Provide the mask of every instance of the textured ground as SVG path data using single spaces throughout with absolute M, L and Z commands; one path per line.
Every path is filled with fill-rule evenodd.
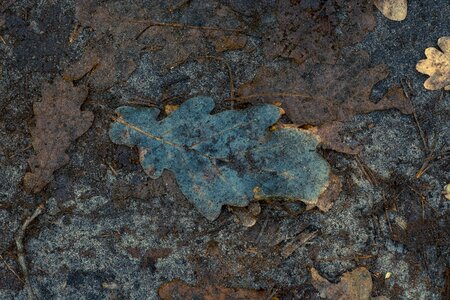
M 185 63 L 163 70 L 177 58 L 171 51 L 121 54 L 134 60 L 137 68 L 123 80 L 114 82 L 106 89 L 95 89 L 102 84 L 85 77 L 75 82 L 90 85 L 89 95 L 82 109 L 94 112 L 95 119 L 89 130 L 72 144 L 68 151 L 70 162 L 54 173 L 54 180 L 41 192 L 33 195 L 24 191 L 22 181 L 28 166 L 27 160 L 33 153 L 29 129 L 33 121 L 32 103 L 41 99 L 41 85 L 61 76 L 84 52 L 94 34 L 84 27 L 74 43 L 67 43 L 75 27 L 75 1 L 5 1 L 0 7 L 0 133 L 0 299 L 24 299 L 23 276 L 18 265 L 14 234 L 39 203 L 46 203 L 44 211 L 28 229 L 25 238 L 26 257 L 31 285 L 38 299 L 157 299 L 157 288 L 176 277 L 193 284 L 213 284 L 270 291 L 282 299 L 318 299 L 318 293 L 311 284 L 310 268 L 314 267 L 330 281 L 336 282 L 342 273 L 364 265 L 371 272 L 374 285 L 372 296 L 383 295 L 392 299 L 444 299 L 448 297 L 450 260 L 449 203 L 440 193 L 450 180 L 448 157 L 436 161 L 420 179 L 414 178 L 427 155 L 413 115 L 402 114 L 396 110 L 385 110 L 355 116 L 345 123 L 341 138 L 350 145 L 363 144 L 364 148 L 358 157 L 329 150 L 320 150 L 343 183 L 343 189 L 331 210 L 325 213 L 315 210 L 296 215 L 276 203 L 262 203 L 262 212 L 255 226 L 247 228 L 236 222 L 235 216 L 225 208 L 217 220 L 210 222 L 200 215 L 181 193 L 170 173 L 157 180 L 149 180 L 139 164 L 136 150 L 113 144 L 107 134 L 113 110 L 133 99 L 149 99 L 162 107 L 164 99 L 179 96 L 174 105 L 193 95 L 209 95 L 216 101 L 218 111 L 231 108 L 224 100 L 230 96 L 228 72 L 221 61 L 188 59 Z M 450 35 L 450 6 L 446 0 L 424 1 L 410 0 L 407 20 L 393 23 L 374 10 L 377 25 L 359 44 L 343 45 L 342 52 L 365 50 L 370 54 L 370 65 L 387 64 L 390 74 L 372 90 L 372 101 L 378 101 L 392 85 L 408 81 L 419 124 L 437 152 L 448 147 L 450 92 L 426 91 L 422 85 L 426 77 L 415 70 L 416 61 L 424 58 L 424 49 L 436 45 L 438 37 Z M 272 20 L 270 0 L 265 15 L 247 38 L 246 48 L 219 53 L 233 71 L 236 88 L 254 77 L 257 69 L 269 60 L 274 64 L 282 64 L 288 57 L 273 60 L 263 53 L 263 30 Z M 160 21 L 210 26 L 234 27 L 236 22 L 208 24 L 210 7 L 217 7 L 216 1 L 188 1 L 187 7 L 179 7 L 173 15 L 153 10 Z M 318 231 L 317 236 L 286 258 L 280 254 L 287 240 L 305 231 Z M 252 1 L 222 1 L 249 20 L 252 12 Z M 132 1 L 140 4 L 115 8 L 131 18 L 139 7 L 152 8 L 150 1 Z M 122 51 L 120 38 L 112 47 Z M 387 272 L 393 273 L 389 279 L 384 279 Z

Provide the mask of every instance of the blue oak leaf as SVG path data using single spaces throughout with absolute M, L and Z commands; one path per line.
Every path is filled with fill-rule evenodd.
M 188 100 L 174 112 L 162 120 L 157 120 L 160 110 L 152 108 L 122 106 L 116 110 L 117 116 L 111 126 L 109 134 L 113 143 L 139 147 L 141 166 L 151 178 L 157 179 L 165 169 L 172 171 L 182 192 L 207 219 L 214 220 L 219 216 L 222 206 L 227 205 L 243 207 L 253 200 L 272 199 L 280 199 L 290 201 L 302 201 L 311 206 L 316 204 L 319 197 L 329 185 L 330 171 L 329 165 L 316 151 L 318 140 L 313 134 L 294 128 L 269 129 L 281 116 L 280 108 L 272 105 L 261 105 L 243 110 L 231 110 L 211 115 L 214 105 L 213 99 L 206 97 L 196 97 Z

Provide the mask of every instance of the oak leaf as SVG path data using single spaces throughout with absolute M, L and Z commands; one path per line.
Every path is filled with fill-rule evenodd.
M 222 205 L 245 207 L 253 200 L 278 199 L 293 201 L 302 201 L 310 207 L 317 205 L 321 195 L 326 192 L 329 185 L 330 168 L 326 161 L 315 151 L 319 140 L 314 134 L 297 128 L 281 128 L 271 131 L 267 131 L 280 117 L 282 112 L 278 107 L 271 105 L 261 105 L 238 111 L 226 111 L 212 115 L 210 113 L 214 106 L 214 100 L 206 97 L 197 97 L 188 100 L 162 121 L 157 120 L 160 110 L 153 108 L 141 107 L 137 108 L 124 106 L 116 110 L 118 115 L 110 130 L 110 138 L 115 143 L 139 147 L 140 161 L 145 172 L 153 179 L 160 177 L 164 169 L 172 171 L 182 192 L 206 218 L 213 220 L 219 216 Z
M 381 12 L 385 17 L 391 20 L 397 21 L 401 21 L 405 19 L 407 16 L 407 0 L 374 0 L 374 4 Z
M 137 10 L 135 4 L 125 2 L 99 3 L 93 0 L 79 0 L 76 6 L 76 18 L 80 26 L 90 28 L 92 33 L 83 54 L 79 60 L 68 66 L 64 73 L 64 79 L 69 80 L 79 80 L 86 76 L 90 87 L 97 90 L 104 90 L 110 88 L 116 83 L 125 82 L 137 67 L 140 56 L 144 53 L 148 55 L 158 71 L 165 73 L 187 61 L 190 57 L 210 54 L 207 47 L 214 43 L 218 51 L 223 51 L 240 49 L 245 46 L 246 38 L 240 29 L 234 29 L 220 28 L 216 26 L 195 26 L 183 23 L 169 22 L 159 22 L 158 19 L 172 18 L 174 16 L 167 15 L 166 5 L 164 1 L 151 6 L 151 10 L 145 7 Z M 228 14 L 223 16 L 214 15 L 214 22 L 221 24 L 220 20 L 226 20 L 232 16 Z M 135 12 L 131 17 L 119 10 L 115 6 L 123 6 L 122 11 Z
M 88 42 L 82 57 L 77 61 L 68 66 L 63 75 L 65 80 L 71 81 L 80 80 L 87 75 L 87 84 L 92 88 L 98 90 L 104 90 L 109 88 L 115 83 L 125 81 L 137 67 L 137 60 L 139 57 L 140 51 L 144 46 L 139 43 L 135 38 L 146 26 L 147 24 L 137 23 L 109 10 L 107 7 L 100 6 L 95 2 L 91 0 L 78 1 L 76 8 L 76 17 L 81 27 L 88 27 L 93 30 L 92 37 Z
M 221 286 L 212 285 L 202 286 L 204 287 L 190 285 L 178 279 L 175 279 L 162 285 L 161 285 L 158 291 L 159 296 L 164 300 L 188 299 L 219 300 L 235 300 L 240 299 L 255 300 L 266 299 L 269 297 L 269 293 L 263 291 L 235 288 L 229 288 Z
M 355 154 L 361 149 L 360 147 L 352 148 L 341 143 L 338 134 L 342 127 L 342 122 L 347 121 L 357 114 L 363 114 L 375 111 L 395 108 L 406 114 L 412 113 L 412 107 L 410 102 L 405 96 L 401 88 L 395 86 L 390 89 L 381 100 L 375 103 L 370 98 L 373 86 L 388 76 L 388 70 L 385 65 L 369 66 L 369 55 L 365 52 L 352 52 L 344 56 L 339 63 L 333 65 L 308 61 L 300 65 L 290 62 L 284 62 L 279 65 L 267 65 L 260 68 L 253 79 L 239 87 L 235 101 L 256 103 L 260 102 L 273 103 L 280 103 L 286 114 L 294 123 L 302 126 L 307 125 L 318 126 L 314 130 L 321 138 L 322 144 L 327 148 L 346 153 Z
M 84 86 L 76 87 L 71 83 L 58 79 L 52 84 L 44 84 L 42 88 L 42 101 L 33 103 L 33 108 L 35 119 L 35 126 L 30 129 L 32 140 L 32 144 L 36 154 L 29 159 L 29 163 L 31 171 L 26 173 L 24 177 L 24 183 L 25 189 L 29 192 L 36 193 L 42 190 L 53 178 L 53 172 L 68 163 L 69 158 L 66 152 L 72 142 L 88 130 L 92 124 L 94 117 L 93 113 L 89 111 L 81 111 L 80 107 L 86 99 L 88 92 Z
M 450 90 L 450 37 L 442 37 L 438 39 L 438 45 L 441 50 L 431 47 L 426 49 L 425 54 L 427 58 L 418 62 L 416 68 L 419 72 L 430 76 L 424 83 L 424 87 L 429 90 L 437 90 L 443 88 L 446 90 Z

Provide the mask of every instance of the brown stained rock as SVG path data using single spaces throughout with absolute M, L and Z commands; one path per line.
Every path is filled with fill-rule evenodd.
M 186 201 L 185 197 L 180 190 L 176 182 L 175 176 L 170 172 L 164 171 L 161 177 L 157 179 L 151 179 L 139 184 L 134 184 L 121 180 L 115 183 L 112 190 L 112 199 L 115 206 L 120 208 L 124 208 L 132 198 L 138 198 L 136 199 L 146 200 L 163 196 L 169 194 L 176 200 Z
M 159 259 L 164 258 L 168 256 L 172 253 L 172 249 L 168 248 L 161 248 L 159 249 L 149 249 L 142 258 L 140 264 L 140 268 L 143 269 L 149 269 L 153 272 L 156 271 L 156 264 L 158 260 Z
M 412 107 L 400 88 L 394 87 L 377 103 L 371 101 L 370 97 L 373 86 L 388 75 L 387 66 L 379 65 L 373 67 L 369 66 L 369 55 L 363 51 L 347 55 L 342 62 L 334 65 L 313 63 L 309 61 L 299 66 L 290 62 L 278 68 L 265 66 L 261 67 L 253 80 L 241 86 L 238 91 L 238 101 L 261 102 L 272 103 L 280 101 L 288 117 L 295 123 L 299 125 L 320 125 L 349 120 L 355 115 L 367 113 L 378 110 L 397 108 L 403 113 L 412 113 Z
M 66 152 L 72 142 L 74 141 L 89 129 L 92 124 L 94 117 L 93 113 L 89 111 L 81 111 L 80 108 L 87 96 L 88 92 L 85 87 L 74 87 L 72 83 L 58 79 L 52 84 L 44 84 L 42 90 L 42 101 L 34 103 L 33 108 L 35 119 L 35 126 L 30 129 L 32 140 L 32 144 L 36 154 L 29 159 L 29 163 L 31 171 L 26 173 L 24 177 L 24 186 L 27 191 L 33 193 L 39 193 L 53 178 L 53 172 L 68 163 L 69 158 Z
M 270 33 L 265 35 L 264 52 L 268 58 L 284 57 L 289 58 L 300 64 L 310 58 L 317 62 L 336 63 L 337 55 L 343 47 L 356 43 L 362 40 L 365 35 L 375 27 L 375 19 L 373 15 L 373 7 L 370 1 L 360 0 L 301 1 L 280 0 L 277 6 L 277 23 Z
M 235 299 L 258 300 L 266 299 L 270 294 L 264 291 L 235 288 L 237 289 L 213 285 L 203 286 L 192 286 L 178 279 L 175 279 L 162 285 L 161 285 L 158 291 L 159 296 L 164 300 L 187 299 L 219 300 L 233 300 Z
M 371 299 L 386 300 L 384 296 L 373 298 L 370 296 L 373 284 L 370 272 L 364 267 L 360 267 L 352 271 L 344 273 L 340 279 L 339 283 L 333 284 L 321 276 L 315 268 L 311 268 L 312 284 L 319 292 L 321 298 L 340 300 L 349 299 L 367 300 Z

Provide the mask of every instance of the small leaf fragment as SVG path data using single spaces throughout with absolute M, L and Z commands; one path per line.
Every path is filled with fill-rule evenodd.
M 374 0 L 374 4 L 381 12 L 385 17 L 391 20 L 396 21 L 400 21 L 404 20 L 407 16 L 407 0 Z
M 388 299 L 382 296 L 374 298 L 370 296 L 373 284 L 370 272 L 364 267 L 359 267 L 350 272 L 347 272 L 342 275 L 339 283 L 333 284 L 321 276 L 315 268 L 311 268 L 312 284 L 319 292 L 321 298 L 341 300 L 348 299 L 368 300 L 371 299 Z
M 281 109 L 272 105 L 260 105 L 243 110 L 225 111 L 214 115 L 210 114 L 214 106 L 214 100 L 206 97 L 197 97 L 188 100 L 163 120 L 158 121 L 159 110 L 155 108 L 121 106 L 115 111 L 118 115 L 110 130 L 110 137 L 113 143 L 139 147 L 140 160 L 145 172 L 153 179 L 160 177 L 164 169 L 172 171 L 182 192 L 207 219 L 212 220 L 217 218 L 223 205 L 245 207 L 253 200 L 277 199 L 291 201 L 302 201 L 309 207 L 318 206 L 320 196 L 330 187 L 330 166 L 315 150 L 319 140 L 315 135 L 305 130 L 294 128 L 281 128 L 271 131 L 267 130 L 281 117 Z
M 444 188 L 443 194 L 446 199 L 449 200 L 450 200 L 450 184 L 447 184 Z
M 429 90 L 438 90 L 444 88 L 444 90 L 450 90 L 450 36 L 438 38 L 438 45 L 440 50 L 433 47 L 428 48 L 424 51 L 427 58 L 419 61 L 416 66 L 416 70 L 422 73 L 430 76 L 424 83 L 424 87 Z

